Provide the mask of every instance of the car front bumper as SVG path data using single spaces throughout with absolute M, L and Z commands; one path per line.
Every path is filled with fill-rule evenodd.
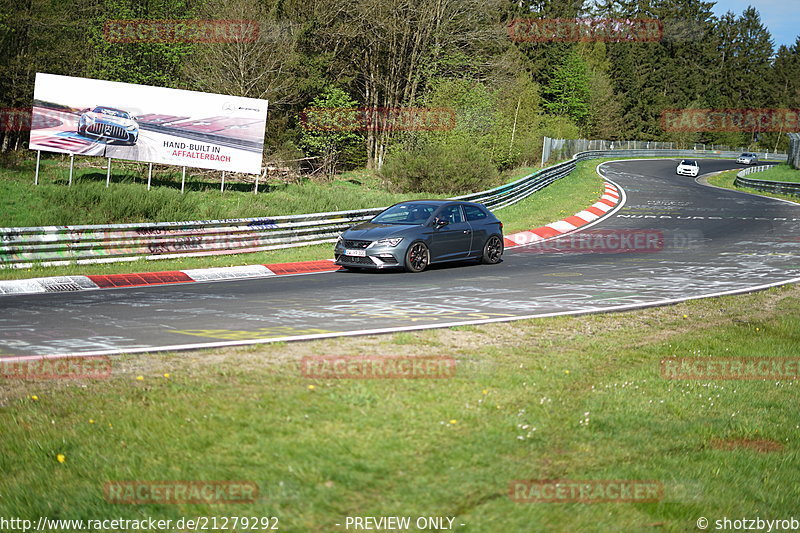
M 84 126 L 86 133 L 92 135 L 107 139 L 130 142 L 137 142 L 139 133 L 138 129 L 130 130 L 121 126 L 113 124 L 99 122 L 95 122 Z
M 371 246 L 363 249 L 356 249 L 354 250 L 364 252 L 364 256 L 347 255 L 347 249 L 342 245 L 337 243 L 334 250 L 335 264 L 348 267 L 376 269 L 397 268 L 403 266 L 403 261 L 405 250 L 405 246 L 385 246 L 375 247 Z
M 677 168 L 676 172 L 678 175 L 682 175 L 686 176 L 695 177 L 698 175 L 699 171 L 694 170 L 678 169 Z

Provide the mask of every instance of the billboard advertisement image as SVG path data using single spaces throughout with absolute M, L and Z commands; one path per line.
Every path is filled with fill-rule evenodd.
M 255 174 L 260 174 L 268 104 L 265 100 L 48 74 L 36 73 L 29 149 L 74 154 Z

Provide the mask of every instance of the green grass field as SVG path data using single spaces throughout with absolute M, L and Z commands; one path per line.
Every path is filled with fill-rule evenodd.
M 388 192 L 378 179 L 365 171 L 347 173 L 329 182 L 319 182 L 306 179 L 299 183 L 268 182 L 259 184 L 259 194 L 253 194 L 254 184 L 228 182 L 224 193 L 220 192 L 220 173 L 200 172 L 194 175 L 187 172 L 186 193 L 180 193 L 181 173 L 176 169 L 154 171 L 153 188 L 148 192 L 146 186 L 147 166 L 142 164 L 115 162 L 110 186 L 106 189 L 106 170 L 95 166 L 76 166 L 73 186 L 68 186 L 68 163 L 50 159 L 42 162 L 39 185 L 34 185 L 35 161 L 27 160 L 12 169 L 0 169 L 0 227 L 180 221 L 255 217 L 345 210 L 385 206 L 409 198 L 434 196 L 427 194 L 403 194 Z
M 51 267 L 36 266 L 24 269 L 0 269 L 0 279 L 21 279 L 49 276 L 127 273 L 288 262 L 332 258 L 332 245 L 323 245 L 296 247 L 264 252 L 211 257 L 171 259 L 154 261 L 140 260 L 129 262 L 99 264 L 71 265 Z M 579 164 L 574 172 L 519 203 L 496 212 L 505 225 L 504 232 L 509 233 L 534 228 L 574 214 L 595 202 L 603 191 L 602 179 L 594 171 L 599 161 L 587 161 Z M 368 177 L 361 177 L 362 183 L 372 183 L 378 192 L 371 196 L 366 184 L 359 186 L 343 180 L 330 185 L 311 184 L 290 186 L 292 196 L 303 197 L 309 189 L 314 195 L 324 196 L 327 187 L 335 194 L 342 194 L 341 203 L 336 204 L 337 210 L 388 205 L 408 197 L 380 191 L 377 184 L 370 182 Z M 229 218 L 275 214 L 241 208 L 243 210 L 218 212 L 216 218 Z M 331 204 L 316 203 L 316 209 L 298 211 L 304 206 L 287 202 L 281 204 L 283 210 L 292 209 L 296 213 L 320 211 L 332 208 Z M 206 198 L 205 202 L 234 198 L 234 194 L 208 191 L 195 196 Z M 104 184 L 92 186 L 92 190 L 101 196 L 113 198 L 117 188 L 108 196 Z M 517 171 L 505 180 L 510 181 L 533 172 L 532 167 Z M 147 193 L 141 184 L 129 184 L 130 191 L 140 191 L 145 197 Z M 261 198 L 262 194 L 238 193 L 237 198 Z M 24 209 L 47 211 L 44 206 L 38 203 Z M 62 192 L 69 189 L 61 185 L 51 185 Z M 12 196 L 22 197 L 17 190 Z M 180 195 L 172 190 L 171 195 Z
M 795 182 L 795 183 L 800 182 L 800 170 L 793 169 L 786 163 L 781 163 L 767 170 L 753 174 L 749 176 L 755 179 L 760 179 L 772 181 Z
M 728 170 L 708 178 L 708 183 L 715 186 L 746 192 L 753 194 L 792 201 L 796 203 L 800 203 L 800 197 L 789 195 L 771 193 L 745 187 L 739 187 L 733 184 L 739 170 Z M 767 179 L 761 177 L 768 171 L 752 174 L 760 179 Z
M 792 286 L 742 296 L 722 297 L 627 313 L 555 318 L 382 336 L 114 358 L 110 379 L 90 381 L 5 380 L 0 391 L 0 471 L 0 516 L 100 519 L 121 517 L 278 516 L 282 532 L 343 531 L 346 516 L 455 516 L 456 531 L 694 531 L 697 518 L 787 518 L 797 514 L 800 423 L 797 418 L 800 389 L 796 381 L 667 380 L 659 373 L 663 358 L 775 357 L 796 358 L 800 352 L 800 288 Z M 455 377 L 447 379 L 311 379 L 301 376 L 299 360 L 314 355 L 438 356 L 457 360 Z M 107 481 L 231 480 L 256 482 L 260 494 L 253 504 L 118 504 L 106 502 L 102 488 Z M 517 503 L 509 497 L 510 482 L 520 480 L 654 480 L 663 486 L 663 496 L 655 503 Z

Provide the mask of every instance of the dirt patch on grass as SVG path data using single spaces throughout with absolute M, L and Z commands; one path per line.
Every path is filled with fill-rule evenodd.
M 771 453 L 783 451 L 784 445 L 776 441 L 765 439 L 712 439 L 711 446 L 716 449 L 729 451 L 739 449 L 748 449 L 763 453 Z

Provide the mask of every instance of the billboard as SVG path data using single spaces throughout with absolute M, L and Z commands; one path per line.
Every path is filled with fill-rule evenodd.
M 255 174 L 260 174 L 268 104 L 266 100 L 48 74 L 37 73 L 34 92 L 29 149 L 74 154 Z

